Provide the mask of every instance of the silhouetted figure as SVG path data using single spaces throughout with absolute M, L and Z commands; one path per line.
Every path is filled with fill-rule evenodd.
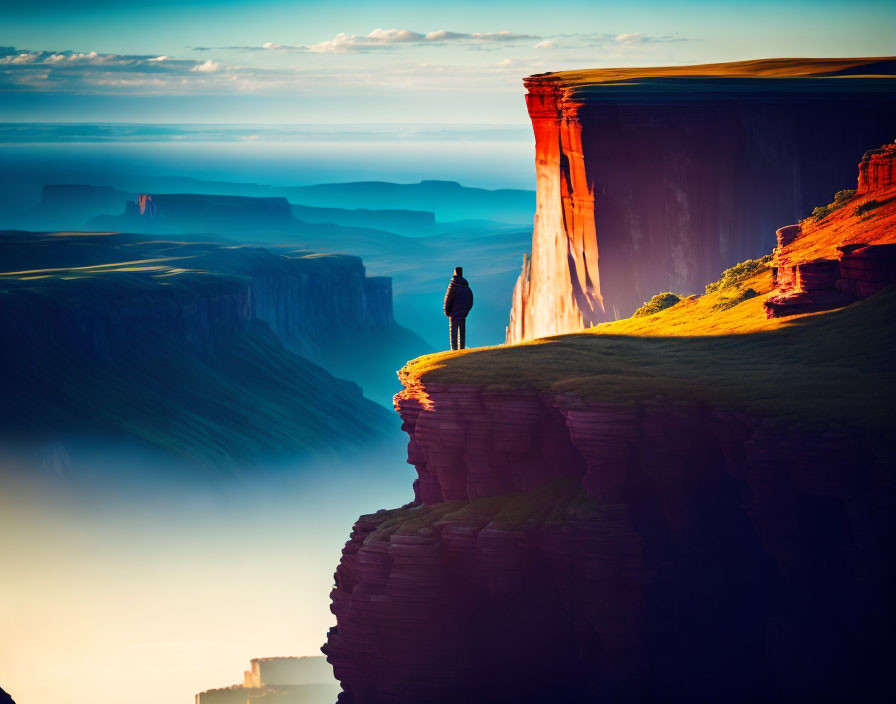
M 447 289 L 444 301 L 444 313 L 450 320 L 450 344 L 452 350 L 465 349 L 465 318 L 473 306 L 473 293 L 467 281 L 463 276 L 463 267 L 456 267 L 450 283 Z

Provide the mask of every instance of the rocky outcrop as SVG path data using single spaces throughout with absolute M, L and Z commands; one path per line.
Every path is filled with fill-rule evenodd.
M 663 701 L 839 701 L 855 697 L 884 702 L 889 665 L 896 507 L 891 500 L 896 460 L 892 446 L 868 433 L 823 426 L 799 430 L 744 411 L 656 400 L 629 405 L 590 402 L 565 394 L 419 382 L 404 376 L 408 387 L 395 401 L 409 436 L 408 461 L 417 469 L 416 500 L 402 509 L 363 516 L 356 523 L 336 573 L 332 608 L 337 620 L 324 649 L 342 686 L 341 704 L 418 702 Z
M 808 218 L 801 223 L 780 228 L 777 232 L 777 246 L 774 251 L 774 292 L 764 304 L 768 318 L 833 309 L 875 294 L 896 281 L 896 231 L 893 226 L 896 221 L 896 142 L 865 153 L 859 165 L 858 185 L 856 191 L 841 191 L 830 205 L 815 210 L 819 217 Z M 836 248 L 836 258 L 818 257 L 819 252 L 824 252 L 819 243 Z
M 11 696 L 0 687 L 0 704 L 15 704 L 15 703 Z
M 896 187 L 896 143 L 890 143 L 880 148 L 866 152 L 859 166 L 859 172 L 857 194 L 862 195 L 890 189 Z
M 333 701 L 338 692 L 338 687 L 333 678 L 331 669 L 322 657 L 275 657 L 252 659 L 249 671 L 244 672 L 244 683 L 238 685 L 208 690 L 195 695 L 195 704 L 249 704 L 256 702 L 283 704 L 323 704 Z
M 769 236 L 781 222 L 794 222 L 851 178 L 855 157 L 869 146 L 891 140 L 896 104 L 895 61 L 862 59 L 812 60 L 791 59 L 652 69 L 611 69 L 534 75 L 526 79 L 527 101 L 536 139 L 537 207 L 531 254 L 516 285 L 507 336 L 508 343 L 572 331 L 629 314 L 659 291 L 698 292 L 721 271 L 738 262 L 761 256 L 774 245 Z M 882 159 L 871 156 L 866 171 L 869 187 L 893 172 Z
M 836 260 L 818 259 L 776 269 L 776 292 L 765 301 L 764 306 L 768 317 L 781 317 L 794 314 L 823 311 L 844 306 L 857 300 L 871 296 L 896 282 L 896 244 L 867 245 L 862 243 L 840 246 L 840 257 Z

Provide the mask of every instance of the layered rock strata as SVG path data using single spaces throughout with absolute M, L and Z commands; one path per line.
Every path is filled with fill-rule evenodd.
M 764 304 L 768 318 L 832 309 L 868 297 L 896 282 L 896 142 L 866 153 L 859 165 L 858 185 L 855 191 L 842 192 L 844 196 L 822 210 L 815 223 L 811 217 L 802 223 L 781 228 L 777 232 L 777 246 L 774 251 L 774 292 Z M 836 248 L 836 257 L 814 256 L 825 251 L 818 243 L 825 243 Z
M 332 609 L 338 621 L 323 649 L 343 687 L 340 704 L 427 702 L 656 701 L 883 701 L 891 645 L 894 534 L 894 449 L 878 439 L 835 427 L 797 430 L 740 410 L 656 401 L 629 406 L 585 401 L 572 396 L 528 390 L 502 391 L 473 386 L 422 383 L 404 378 L 409 387 L 395 401 L 410 439 L 407 460 L 417 468 L 416 500 L 402 509 L 362 516 L 355 525 L 335 576 Z
M 11 234 L 8 241 L 0 240 L 0 251 L 8 255 L 7 272 L 0 274 L 0 290 L 4 302 L 0 315 L 0 333 L 24 352 L 49 345 L 107 358 L 114 355 L 114 347 L 149 332 L 161 338 L 183 340 L 192 351 L 207 351 L 212 338 L 238 333 L 250 319 L 261 319 L 295 350 L 306 355 L 317 355 L 344 330 L 360 331 L 379 330 L 393 325 L 391 277 L 367 277 L 361 258 L 345 255 L 315 255 L 304 252 L 282 253 L 258 247 L 232 247 L 213 244 L 143 243 L 125 234 L 110 241 L 90 236 L 62 238 L 29 233 Z M 104 264 L 95 266 L 93 256 Z
M 0 274 L 0 359 L 6 372 L 0 379 L 0 433 L 4 446 L 29 457 L 45 446 L 56 448 L 50 461 L 63 467 L 84 466 L 76 453 L 92 439 L 163 450 L 207 467 L 230 466 L 268 457 L 356 448 L 385 438 L 389 422 L 387 411 L 363 396 L 357 384 L 335 377 L 306 357 L 324 354 L 341 343 L 343 328 L 358 336 L 375 329 L 384 336 L 394 333 L 389 279 L 367 278 L 361 261 L 354 257 L 282 253 L 259 248 L 161 242 L 124 235 L 43 234 L 14 232 L 0 234 L 0 256 L 8 270 Z
M 799 60 L 795 59 L 648 69 L 615 69 L 539 74 L 524 80 L 536 144 L 537 206 L 531 253 L 514 290 L 507 342 L 515 342 L 576 330 L 630 314 L 657 292 L 697 293 L 721 271 L 741 261 L 758 257 L 774 246 L 769 236 L 781 222 L 794 222 L 851 177 L 855 157 L 870 145 L 891 141 L 896 108 L 896 61 L 887 59 Z

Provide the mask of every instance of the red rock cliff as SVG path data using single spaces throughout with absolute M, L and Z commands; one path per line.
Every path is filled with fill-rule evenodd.
M 720 271 L 740 261 L 760 256 L 774 245 L 771 234 L 781 222 L 796 222 L 852 176 L 855 156 L 870 145 L 891 141 L 896 112 L 896 61 L 884 59 L 801 60 L 795 59 L 649 69 L 613 69 L 536 75 L 524 80 L 536 140 L 537 208 L 532 248 L 514 292 L 507 338 L 508 343 L 575 330 L 630 314 L 644 301 L 660 291 L 697 292 Z M 872 179 L 879 173 L 875 162 L 867 172 Z
M 893 448 L 865 434 L 831 428 L 793 432 L 767 419 L 732 409 L 655 401 L 629 405 L 587 402 L 572 396 L 531 390 L 499 391 L 478 386 L 419 382 L 405 375 L 406 391 L 395 398 L 409 438 L 408 461 L 418 469 L 415 503 L 359 518 L 335 576 L 332 609 L 338 620 L 324 649 L 342 686 L 341 704 L 584 701 L 840 701 L 850 695 L 878 701 L 892 611 L 889 597 L 894 513 L 886 487 L 892 486 Z
M 896 142 L 866 152 L 859 164 L 857 189 L 837 192 L 833 203 L 815 209 L 813 216 L 777 231 L 777 246 L 774 251 L 775 290 L 764 306 L 770 318 L 839 307 L 874 294 L 896 282 Z

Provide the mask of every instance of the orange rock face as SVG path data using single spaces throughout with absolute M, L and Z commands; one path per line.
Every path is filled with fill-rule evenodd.
M 870 193 L 874 191 L 886 191 L 896 188 L 896 143 L 886 145 L 879 149 L 868 152 L 860 164 L 857 194 L 861 195 Z
M 514 290 L 514 302 L 507 334 L 508 342 L 579 329 L 604 320 L 605 312 L 600 293 L 597 244 L 594 215 L 594 195 L 587 181 L 577 103 L 566 101 L 553 82 L 527 78 L 527 106 L 532 119 L 536 143 L 537 206 L 531 258 L 524 260 L 524 270 Z
M 799 224 L 780 228 L 777 232 L 778 246 L 774 249 L 775 291 L 765 304 L 767 316 L 774 317 L 835 308 L 872 295 L 896 281 L 896 142 L 866 152 L 859 165 L 857 190 L 822 218 L 808 218 Z
M 690 67 L 543 74 L 526 78 L 527 102 L 536 141 L 537 206 L 532 247 L 515 288 L 506 339 L 510 343 L 577 330 L 628 315 L 655 293 L 669 290 L 684 294 L 698 293 L 723 270 L 739 262 L 761 256 L 774 246 L 773 233 L 782 222 L 795 222 L 831 196 L 854 172 L 855 156 L 872 145 L 892 140 L 896 113 L 896 84 L 892 60 L 851 59 L 832 62 L 782 60 Z M 864 171 L 868 189 L 893 178 L 892 163 L 875 154 Z

